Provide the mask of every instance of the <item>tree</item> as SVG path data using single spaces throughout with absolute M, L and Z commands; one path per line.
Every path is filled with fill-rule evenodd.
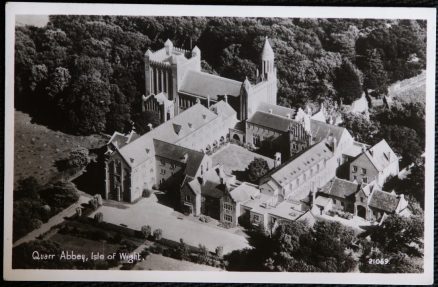
M 77 148 L 70 152 L 69 156 L 66 160 L 65 164 L 66 168 L 70 168 L 79 170 L 85 167 L 89 164 L 90 160 L 89 153 L 88 149 L 81 147 Z
M 14 192 L 14 200 L 26 199 L 30 199 L 39 200 L 40 198 L 39 191 L 41 188 L 41 186 L 35 178 L 33 176 L 18 180 L 17 188 Z
M 141 227 L 141 232 L 144 238 L 146 239 L 151 235 L 152 231 L 151 227 L 148 225 L 144 226 Z
M 252 182 L 256 182 L 269 171 L 269 167 L 267 162 L 265 159 L 261 158 L 255 158 L 248 166 L 247 170 L 248 174 L 248 180 Z
M 161 229 L 157 229 L 153 232 L 153 236 L 155 240 L 156 241 L 157 241 L 161 240 L 162 236 L 162 231 Z
M 150 131 L 149 126 L 147 125 L 151 124 L 153 128 L 161 124 L 160 120 L 159 115 L 157 112 L 149 111 L 145 111 L 147 112 L 141 112 L 134 115 L 133 119 L 136 132 L 141 135 L 146 133 Z
M 342 65 L 337 69 L 335 73 L 334 88 L 336 89 L 338 97 L 346 104 L 351 104 L 355 100 L 361 97 L 362 93 L 361 79 L 361 75 L 360 71 L 356 68 L 354 66 L 349 59 L 343 57 Z
M 100 223 L 103 222 L 103 216 L 102 212 L 98 212 L 94 215 L 94 219 L 96 223 Z
M 374 90 L 378 96 L 383 95 L 387 93 L 388 83 L 388 77 L 383 65 L 380 52 L 376 49 L 366 51 L 364 62 L 362 65 L 362 71 L 364 74 L 364 81 L 363 86 L 366 94 L 369 89 Z
M 378 123 L 370 121 L 366 116 L 362 114 L 350 113 L 342 113 L 343 121 L 343 125 L 351 134 L 357 141 L 369 144 L 373 144 L 378 142 L 380 138 L 378 138 L 380 127 Z
M 377 227 L 372 231 L 371 236 L 372 240 L 380 245 L 385 252 L 402 252 L 410 255 L 413 254 L 418 254 L 419 250 L 410 245 L 413 243 L 421 247 L 424 234 L 424 224 L 421 216 L 413 216 L 409 218 L 394 214 L 387 217 L 383 223 L 383 224 Z
M 59 211 L 71 205 L 79 200 L 79 194 L 74 184 L 70 182 L 57 182 L 50 185 L 46 188 L 40 191 L 41 198 L 54 209 L 55 212 Z
M 189 258 L 190 253 L 189 252 L 189 248 L 187 244 L 182 240 L 184 239 L 180 239 L 180 242 L 178 247 L 176 251 L 176 255 L 178 259 L 183 260 L 188 260 Z
M 46 88 L 47 93 L 49 97 L 54 98 L 62 92 L 69 86 L 71 79 L 71 75 L 68 69 L 63 67 L 57 67 L 54 72 L 51 73 L 49 78 L 50 78 L 49 84 Z

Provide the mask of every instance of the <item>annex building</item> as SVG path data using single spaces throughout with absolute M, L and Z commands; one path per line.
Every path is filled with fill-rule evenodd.
M 140 136 L 133 131 L 126 135 L 116 132 L 108 142 L 105 165 L 105 198 L 133 203 L 141 198 L 145 192 L 158 189 L 166 191 L 178 199 L 176 209 L 195 216 L 207 215 L 229 226 L 253 224 L 271 228 L 280 220 L 307 220 L 310 224 L 315 221 L 315 217 L 334 211 L 346 212 L 369 221 L 381 222 L 389 213 L 408 214 L 407 201 L 401 196 L 382 190 L 383 183 L 390 176 L 396 176 L 399 172 L 399 159 L 384 139 L 373 147 L 356 141 L 346 129 L 327 122 L 322 109 L 315 114 L 300 108 L 287 108 L 276 105 L 277 81 L 273 50 L 267 38 L 260 59 L 261 73 L 257 83 L 241 82 L 202 72 L 200 68 L 201 52 L 196 46 L 191 52 L 177 48 L 168 39 L 162 49 L 154 52 L 148 50 L 145 55 L 145 83 L 147 95 L 143 97 L 143 110 L 156 111 L 160 114 L 161 124 L 156 127 L 149 126 L 150 131 Z M 245 177 L 246 168 L 253 159 L 262 157 L 266 160 L 270 169 L 257 183 L 248 183 Z

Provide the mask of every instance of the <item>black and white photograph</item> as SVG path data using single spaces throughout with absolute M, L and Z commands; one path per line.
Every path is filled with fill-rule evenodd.
M 200 6 L 144 5 L 8 3 L 7 8 L 6 78 L 5 231 L 4 259 L 5 279 L 18 280 L 93 280 L 92 272 L 119 281 L 302 282 L 320 283 L 371 282 L 390 284 L 433 283 L 433 210 L 435 75 L 435 9 L 417 9 L 375 8 L 359 9 L 351 8 L 247 7 L 218 6 L 216 11 Z

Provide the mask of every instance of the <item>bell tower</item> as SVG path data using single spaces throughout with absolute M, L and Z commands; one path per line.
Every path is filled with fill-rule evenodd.
M 261 81 L 267 85 L 266 88 L 267 97 L 264 99 L 270 104 L 277 105 L 277 71 L 275 65 L 275 59 L 274 61 L 275 56 L 273 50 L 267 37 L 266 36 L 261 58 Z

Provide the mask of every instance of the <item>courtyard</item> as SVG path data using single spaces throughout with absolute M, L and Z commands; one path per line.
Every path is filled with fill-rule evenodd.
M 230 230 L 207 224 L 200 221 L 196 221 L 175 211 L 170 207 L 158 203 L 154 194 L 147 198 L 143 198 L 134 204 L 122 204 L 118 205 L 110 204 L 105 204 L 89 216 L 94 217 L 95 212 L 102 212 L 104 221 L 112 224 L 125 226 L 134 230 L 140 230 L 142 226 L 147 225 L 151 226 L 152 230 L 162 229 L 164 238 L 170 239 L 178 242 L 181 238 L 190 245 L 195 246 L 202 244 L 206 246 L 210 251 L 215 251 L 216 247 L 223 246 L 224 254 L 232 251 L 249 247 L 247 240 L 243 235 L 234 233 Z
M 246 169 L 251 162 L 256 158 L 262 158 L 266 160 L 270 169 L 274 168 L 274 160 L 270 158 L 258 154 L 250 151 L 238 145 L 234 144 L 228 144 L 212 155 L 213 166 L 218 164 L 223 165 L 225 173 L 232 175 L 236 175 L 236 177 L 239 181 Z

